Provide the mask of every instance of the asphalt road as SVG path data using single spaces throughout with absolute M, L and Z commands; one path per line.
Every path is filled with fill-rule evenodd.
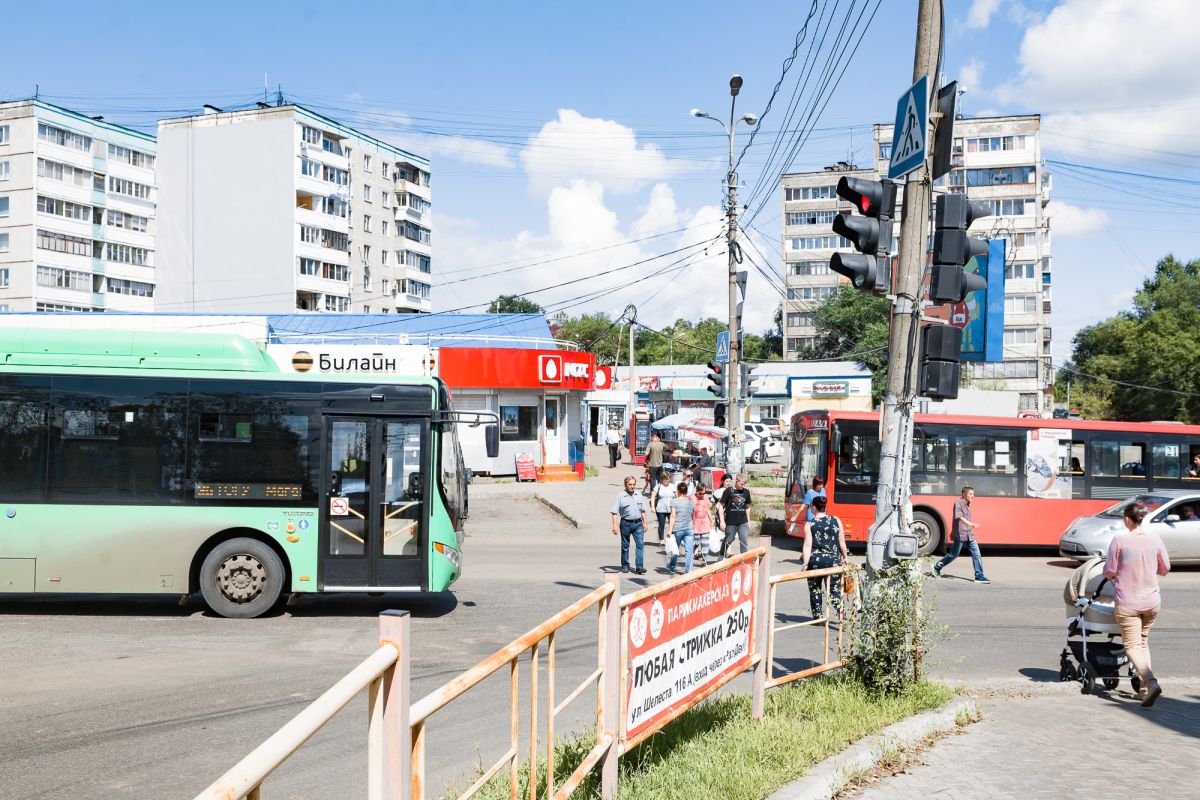
M 445 601 L 417 602 L 403 596 L 311 598 L 272 617 L 243 621 L 216 619 L 196 606 L 180 608 L 171 600 L 123 598 L 88 601 L 56 599 L 0 603 L 0 670 L 5 678 L 0 710 L 0 798 L 191 798 L 375 648 L 378 611 L 405 607 L 413 613 L 413 698 L 422 696 L 599 584 L 603 568 L 618 563 L 606 513 L 617 474 L 602 477 L 566 491 L 586 492 L 597 513 L 578 530 L 531 498 L 529 486 L 476 486 L 464 578 Z M 1020 684 L 1053 678 L 1066 627 L 1060 593 L 1070 568 L 1047 553 L 991 558 L 984 551 L 992 586 L 980 586 L 953 576 L 970 576 L 969 559 L 952 565 L 937 586 L 939 620 L 949 627 L 950 638 L 930 657 L 939 676 L 981 687 Z M 494 759 L 507 748 L 508 702 L 506 673 L 474 689 L 465 699 L 434 716 L 429 728 L 430 785 L 434 794 L 448 783 L 464 788 L 478 763 Z M 286 798 L 351 797 L 365 794 L 365 701 L 360 697 L 267 783 L 265 796 Z M 1164 581 L 1164 611 L 1151 639 L 1156 667 L 1164 679 L 1200 674 L 1194 661 L 1200 650 L 1200 570 L 1175 572 Z M 566 627 L 558 640 L 559 698 L 595 666 L 593 615 Z M 585 693 L 560 719 L 559 730 L 593 715 L 592 695 Z M 774 560 L 781 570 L 795 565 L 795 542 L 777 542 Z M 647 566 L 658 566 L 663 558 L 651 547 Z

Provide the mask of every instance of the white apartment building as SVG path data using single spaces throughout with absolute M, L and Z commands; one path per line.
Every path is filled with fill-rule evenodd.
M 155 230 L 156 226 L 155 139 L 149 135 L 36 100 L 0 102 L 0 311 L 152 311 L 156 290 Z
M 431 199 L 428 161 L 297 105 L 261 106 L 255 109 L 226 112 L 207 105 L 204 114 L 159 121 L 160 229 L 160 287 L 155 309 L 162 312 L 234 313 L 350 312 L 357 313 L 397 313 L 431 311 Z
M 1039 115 L 956 119 L 951 173 L 937 182 L 935 188 L 966 193 L 971 200 L 990 203 L 995 213 L 974 223 L 971 233 L 1006 240 L 1004 360 L 999 362 L 964 362 L 963 385 L 973 388 L 1018 392 L 1021 409 L 1048 410 L 1054 373 L 1050 356 L 1052 336 L 1051 313 L 1052 270 L 1050 224 L 1044 210 L 1050 198 L 1051 178 L 1041 158 Z M 874 126 L 874 169 L 860 170 L 843 164 L 823 171 L 784 176 L 784 270 L 790 298 L 784 316 L 785 358 L 801 348 L 814 333 L 810 310 L 840 277 L 827 271 L 829 258 L 836 249 L 852 250 L 848 242 L 835 237 L 824 220 L 835 215 L 840 204 L 833 189 L 842 174 L 876 178 L 887 171 L 893 125 Z M 897 218 L 903 217 L 903 194 L 901 190 Z M 789 226 L 788 222 L 809 222 L 813 225 Z M 815 277 L 804 273 L 816 269 Z

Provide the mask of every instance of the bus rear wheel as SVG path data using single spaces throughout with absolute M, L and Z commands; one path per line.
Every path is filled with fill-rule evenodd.
M 941 528 L 937 521 L 930 515 L 921 511 L 914 512 L 911 528 L 912 533 L 917 537 L 919 554 L 923 556 L 931 555 L 937 551 L 941 543 L 942 535 Z
M 200 570 L 200 589 L 205 602 L 218 615 L 228 618 L 251 618 L 259 616 L 274 606 L 281 594 L 284 582 L 284 567 L 282 561 L 272 548 L 256 539 L 236 538 L 218 544 L 206 556 Z

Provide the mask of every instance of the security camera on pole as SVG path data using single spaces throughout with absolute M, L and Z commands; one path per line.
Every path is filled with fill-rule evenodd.
M 726 441 L 726 471 L 731 474 L 738 474 L 742 469 L 741 435 L 743 422 L 738 388 L 739 366 L 742 356 L 741 318 L 742 306 L 739 296 L 744 297 L 747 273 L 736 269 L 741 260 L 737 236 L 737 178 L 734 169 L 734 132 L 737 121 L 753 126 L 759 119 L 753 114 L 746 114 L 735 120 L 736 98 L 743 84 L 741 75 L 733 75 L 729 82 L 731 101 L 729 125 L 699 109 L 692 109 L 691 116 L 710 119 L 722 126 L 728 137 L 728 165 L 726 185 L 727 195 L 726 201 L 729 302 L 729 356 L 727 364 L 728 430 Z

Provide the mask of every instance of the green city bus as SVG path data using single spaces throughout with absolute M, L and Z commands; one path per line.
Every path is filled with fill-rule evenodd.
M 484 422 L 488 415 L 454 411 L 449 391 L 438 378 L 315 375 L 283 372 L 251 340 L 224 334 L 0 329 L 0 593 L 200 593 L 213 612 L 228 617 L 254 618 L 272 608 L 286 592 L 444 592 L 461 573 L 464 520 L 468 512 L 467 479 L 457 435 L 457 421 Z M 491 451 L 499 444 L 494 424 L 485 436 Z

